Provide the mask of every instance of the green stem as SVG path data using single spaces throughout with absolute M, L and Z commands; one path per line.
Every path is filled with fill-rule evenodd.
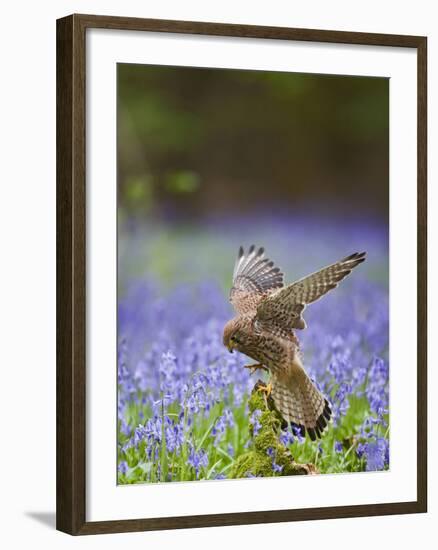
M 160 472 L 160 481 L 167 481 L 168 467 L 166 443 L 165 435 L 164 408 L 164 400 L 163 393 L 161 393 L 161 418 L 162 422 L 161 437 L 161 454 L 160 461 L 161 465 Z
M 229 454 L 221 448 L 219 447 L 216 448 L 216 449 L 219 454 L 229 459 L 231 462 L 232 463 L 234 462 L 234 458 Z
M 196 448 L 196 452 L 198 452 L 200 448 L 201 448 L 207 437 L 213 428 L 218 418 L 218 416 L 217 415 L 206 431 L 198 444 Z

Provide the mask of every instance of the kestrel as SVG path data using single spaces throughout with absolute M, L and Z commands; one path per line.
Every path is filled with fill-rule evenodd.
M 231 352 L 235 349 L 255 360 L 258 364 L 246 366 L 251 369 L 264 369 L 270 373 L 270 382 L 262 388 L 273 400 L 275 406 L 285 421 L 300 428 L 302 435 L 307 431 L 312 440 L 320 437 L 331 417 L 331 409 L 328 401 L 316 387 L 305 371 L 300 357 L 299 342 L 293 330 L 307 328 L 302 313 L 307 305 L 315 301 L 332 289 L 356 267 L 365 260 L 365 253 L 355 253 L 325 268 L 286 286 L 284 284 L 284 274 L 274 263 L 264 256 L 264 249 L 252 245 L 247 253 L 240 247 L 233 275 L 233 284 L 230 295 L 230 300 L 237 313 L 236 317 L 228 322 L 224 328 L 223 343 Z

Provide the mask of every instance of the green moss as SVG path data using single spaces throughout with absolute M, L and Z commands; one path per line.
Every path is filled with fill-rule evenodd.
M 291 453 L 279 440 L 280 429 L 283 421 L 273 405 L 272 400 L 266 401 L 263 392 L 258 391 L 259 383 L 257 383 L 252 392 L 249 400 L 250 420 L 256 410 L 260 412 L 257 418 L 258 428 L 254 436 L 254 426 L 251 420 L 249 425 L 252 442 L 250 449 L 236 460 L 231 469 L 230 477 L 237 478 L 252 477 L 250 476 L 264 477 L 298 475 L 317 473 L 316 468 L 311 464 L 299 464 L 295 462 Z M 273 461 L 282 468 L 280 472 L 274 472 L 272 465 Z

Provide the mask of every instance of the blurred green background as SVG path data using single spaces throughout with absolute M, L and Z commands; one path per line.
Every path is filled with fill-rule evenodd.
M 147 215 L 150 219 L 166 217 L 194 220 L 198 218 L 250 213 L 261 208 L 291 208 L 331 215 L 338 212 L 342 215 L 371 216 L 387 223 L 388 211 L 389 136 L 389 80 L 383 78 L 286 73 L 275 72 L 118 64 L 118 170 L 120 219 Z

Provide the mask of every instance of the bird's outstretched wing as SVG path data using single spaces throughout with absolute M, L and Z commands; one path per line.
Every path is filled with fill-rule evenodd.
M 338 286 L 338 283 L 350 273 L 352 269 L 364 261 L 366 253 L 355 253 L 335 263 L 293 283 L 271 294 L 259 303 L 257 309 L 257 320 L 265 327 L 278 328 L 279 330 L 304 329 L 307 325 L 301 315 L 307 304 L 315 301 L 332 289 Z
M 233 285 L 230 294 L 230 300 L 237 313 L 242 314 L 255 313 L 258 305 L 262 299 L 266 297 L 271 292 L 284 286 L 283 280 L 284 276 L 280 269 L 274 266 L 274 264 L 269 258 L 265 258 L 263 248 L 256 249 L 253 244 L 246 254 L 242 246 L 240 247 L 233 274 Z

